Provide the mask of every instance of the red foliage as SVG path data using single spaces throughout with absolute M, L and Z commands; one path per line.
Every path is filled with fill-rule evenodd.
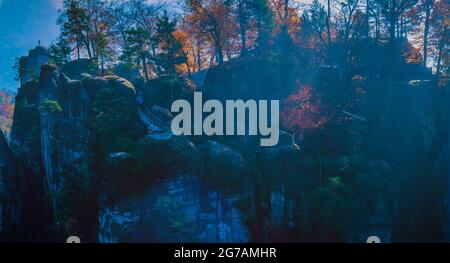
M 283 126 L 291 132 L 301 136 L 307 131 L 320 129 L 331 119 L 331 115 L 322 101 L 321 96 L 315 93 L 311 85 L 300 85 L 298 82 L 299 89 L 287 98 L 284 108 L 281 114 L 281 122 Z
M 4 91 L 0 91 L 0 127 L 2 131 L 3 131 L 5 135 L 8 135 L 10 131 L 12 123 L 12 119 L 14 111 L 14 105 L 13 101 L 14 95 L 10 93 L 8 93 Z

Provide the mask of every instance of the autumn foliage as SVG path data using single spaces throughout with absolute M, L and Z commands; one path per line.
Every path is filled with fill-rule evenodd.
M 325 124 L 329 121 L 331 116 L 328 112 L 326 106 L 323 102 L 320 95 L 315 92 L 312 86 L 308 84 L 304 85 L 298 84 L 298 90 L 286 99 L 284 108 L 281 114 L 281 122 L 284 127 L 297 135 L 302 136 L 307 130 L 315 130 L 323 128 Z
M 6 91 L 0 91 L 0 126 L 1 130 L 6 134 L 4 135 L 8 135 L 10 131 L 12 123 L 12 119 L 14 111 L 14 105 L 13 98 L 14 98 L 13 94 L 5 92 Z

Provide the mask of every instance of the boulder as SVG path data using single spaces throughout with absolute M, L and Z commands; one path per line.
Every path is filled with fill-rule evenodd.
M 167 109 L 161 107 L 157 105 L 153 105 L 151 109 L 151 113 L 157 117 L 157 118 L 163 122 L 164 122 L 170 125 L 170 122 L 172 118 L 172 116 L 171 112 Z
M 154 105 L 160 106 L 164 108 L 170 109 L 173 101 L 178 99 L 182 99 L 193 100 L 193 93 L 197 88 L 193 82 L 185 78 L 180 77 L 171 79 L 167 77 L 161 77 L 146 82 L 141 85 L 138 90 L 138 94 L 142 93 L 146 105 L 149 109 Z
M 250 171 L 243 156 L 239 152 L 235 151 L 229 147 L 212 140 L 209 140 L 198 146 L 203 155 L 205 166 L 205 179 L 211 184 L 224 193 L 237 193 L 248 189 L 250 177 Z

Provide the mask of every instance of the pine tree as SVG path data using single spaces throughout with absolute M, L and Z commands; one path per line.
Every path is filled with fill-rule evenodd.
M 70 61 L 70 60 L 72 49 L 70 46 L 70 44 L 67 39 L 60 37 L 60 38 L 49 46 L 50 58 L 54 64 L 60 67 L 66 63 Z
M 79 1 L 71 0 L 69 1 L 64 1 L 64 5 L 63 12 L 60 17 L 58 22 L 62 25 L 61 32 L 61 37 L 68 40 L 69 42 L 74 43 L 76 48 L 77 54 L 77 58 L 80 59 L 80 55 L 82 48 L 85 48 L 90 59 L 92 56 L 88 34 L 89 24 L 89 20 L 85 9 L 81 7 Z
M 188 62 L 187 61 L 187 58 L 182 49 L 182 44 L 175 38 L 173 34 L 176 30 L 176 22 L 170 20 L 165 12 L 163 16 L 157 23 L 157 31 L 155 37 L 161 51 L 156 57 L 156 64 L 164 69 L 164 73 L 170 77 L 176 75 L 176 65 Z
M 127 45 L 127 50 L 124 50 L 124 54 L 133 58 L 138 62 L 136 63 L 141 65 L 145 80 L 149 80 L 149 75 L 147 67 L 148 63 L 149 51 L 149 47 L 151 39 L 150 35 L 149 35 L 148 31 L 141 28 L 131 29 L 126 31 L 127 37 L 128 47 Z
M 269 5 L 267 1 L 263 0 L 250 0 L 250 4 L 254 11 L 255 12 L 258 35 L 257 40 L 258 45 L 258 49 L 260 53 L 264 53 L 267 46 L 267 43 L 274 26 L 273 23 L 273 15 Z

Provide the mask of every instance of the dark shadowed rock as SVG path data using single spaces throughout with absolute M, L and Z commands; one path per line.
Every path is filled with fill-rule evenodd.
M 273 60 L 252 58 L 249 57 L 244 59 L 232 60 L 223 64 L 209 69 L 204 80 L 202 88 L 204 99 L 217 99 L 222 101 L 229 99 L 240 99 L 244 100 L 253 99 L 284 99 L 295 87 L 295 79 L 299 77 L 294 74 L 296 69 L 294 65 L 284 72 L 279 71 L 279 62 Z
M 235 193 L 244 190 L 248 185 L 250 179 L 249 168 L 246 163 L 244 157 L 238 152 L 233 150 L 227 146 L 214 141 L 209 140 L 199 146 L 200 151 L 203 153 L 205 166 L 205 177 L 208 182 L 222 191 L 226 193 Z
M 151 146 L 152 150 L 151 153 L 153 172 L 159 177 L 167 177 L 184 174 L 201 176 L 203 173 L 203 160 L 201 152 L 198 149 L 193 143 L 184 137 L 179 137 L 175 136 L 165 140 L 155 140 L 149 139 L 152 141 Z
M 196 89 L 195 84 L 191 81 L 187 79 L 179 77 L 179 78 L 170 79 L 166 77 L 160 77 L 160 78 L 151 80 L 144 83 L 140 86 L 138 90 L 138 94 L 142 93 L 146 107 L 150 108 L 154 105 L 158 105 L 164 108 L 170 109 L 173 101 L 179 99 L 184 99 L 191 100 L 193 97 L 193 93 Z
M 62 67 L 61 72 L 63 73 L 71 79 L 81 80 L 85 78 L 85 74 L 87 74 L 93 76 L 98 75 L 99 71 L 97 64 L 92 60 L 88 59 L 77 59 L 79 60 L 74 60 L 67 63 Z
M 122 78 L 124 78 L 128 80 L 133 83 L 135 83 L 136 80 L 142 78 L 142 77 L 138 68 L 129 66 L 124 64 L 120 64 L 118 65 L 112 69 L 112 72 L 116 75 Z
M 169 123 L 169 122 L 172 118 L 172 115 L 170 111 L 164 108 L 160 107 L 157 105 L 153 105 L 151 109 L 151 112 L 159 119 L 164 122 Z
M 12 153 L 2 131 L 0 131 L 0 233 L 8 237 L 16 234 L 18 224 L 20 217 L 20 212 L 21 200 L 16 198 L 16 192 L 18 191 L 19 183 L 16 176 L 16 164 Z

